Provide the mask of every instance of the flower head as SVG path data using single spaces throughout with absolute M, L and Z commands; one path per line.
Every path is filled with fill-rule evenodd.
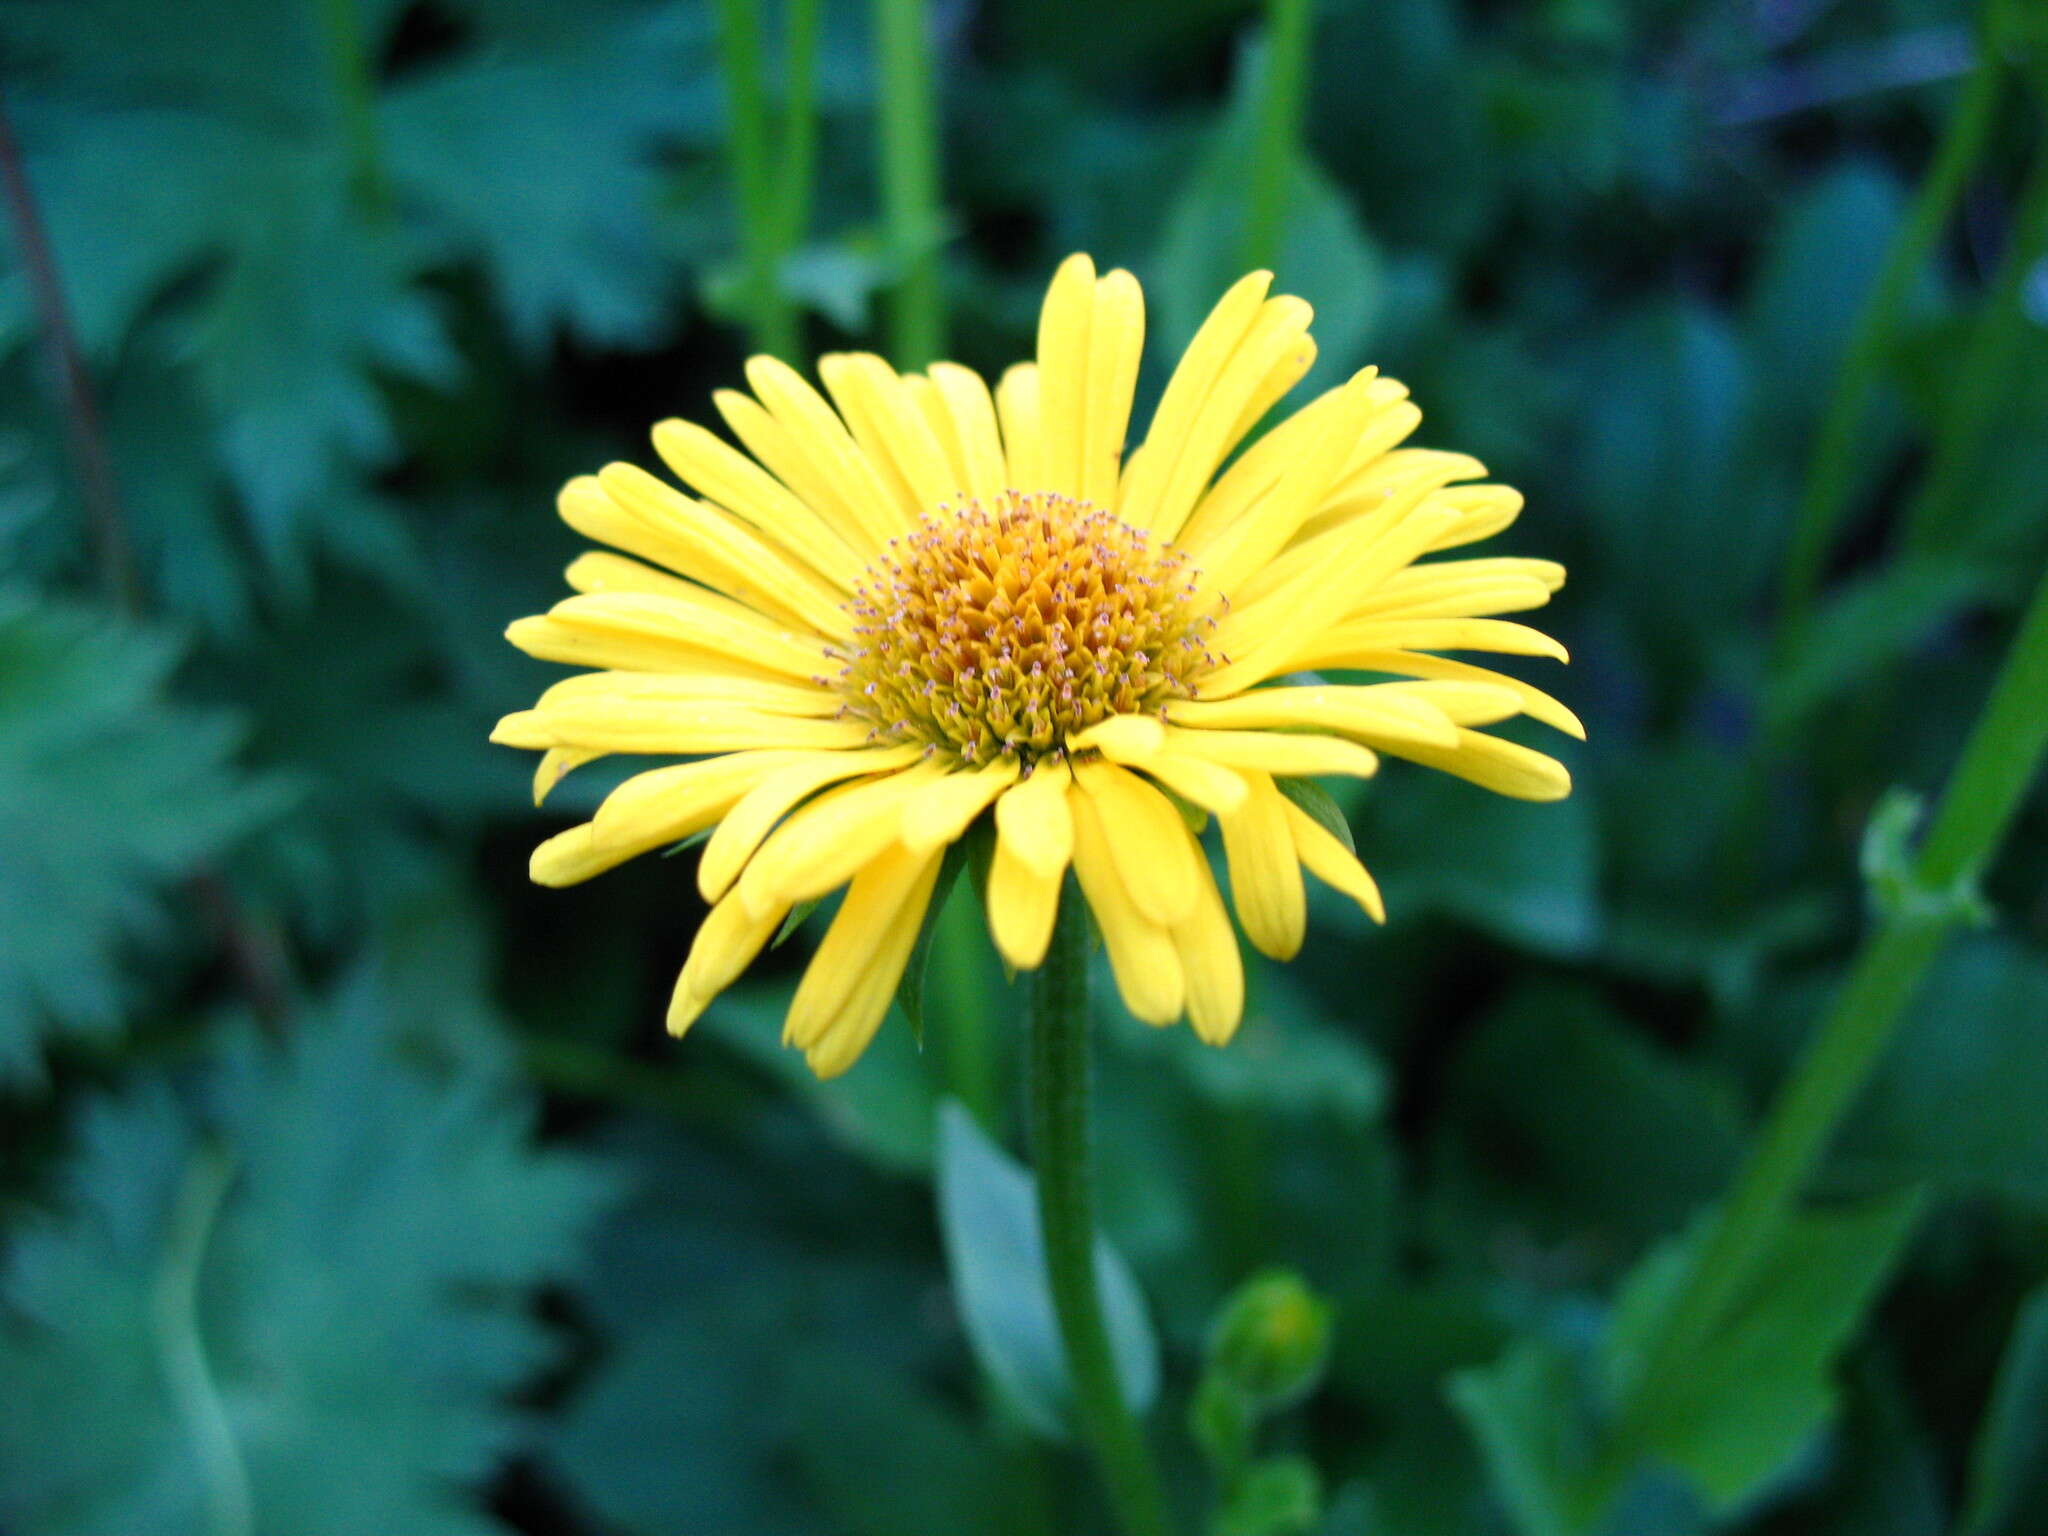
M 715 397 L 740 448 L 681 420 L 655 426 L 654 447 L 689 493 L 628 464 L 569 482 L 559 501 L 566 522 L 613 552 L 584 554 L 567 571 L 576 595 L 508 632 L 531 655 L 586 667 L 498 725 L 494 740 L 541 751 L 537 798 L 575 766 L 612 752 L 686 758 L 627 778 L 585 823 L 540 845 L 531 872 L 541 884 L 569 885 L 648 850 L 708 831 L 697 880 L 711 908 L 678 979 L 668 1023 L 679 1034 L 752 962 L 794 908 L 846 891 L 793 1000 L 784 1034 L 823 1076 L 851 1065 L 881 1023 L 927 912 L 946 849 L 989 813 L 995 836 L 984 899 L 995 944 L 1025 970 L 1043 960 L 1069 865 L 1101 929 L 1121 996 L 1136 1016 L 1161 1025 L 1186 1016 L 1205 1041 L 1228 1039 L 1242 1014 L 1242 961 L 1198 829 L 1217 821 L 1239 925 L 1262 953 L 1289 959 L 1305 933 L 1304 868 L 1384 919 L 1375 883 L 1347 847 L 1289 792 L 1298 777 L 1372 774 L 1385 753 L 1524 799 L 1561 798 L 1570 780 L 1554 759 L 1478 729 L 1522 713 L 1582 736 L 1568 709 L 1520 680 L 1438 654 L 1449 650 L 1564 656 L 1542 633 L 1496 616 L 1543 605 L 1564 574 L 1545 560 L 1423 558 L 1485 538 L 1512 523 L 1522 499 L 1467 456 L 1399 446 L 1421 419 L 1403 387 L 1368 370 L 1315 399 L 1231 456 L 1313 362 L 1309 307 L 1254 272 L 1225 293 L 1176 367 L 1141 445 L 1124 453 L 1144 329 L 1137 281 L 1075 255 L 1060 267 L 1042 309 L 1037 361 L 1012 367 L 992 392 L 974 371 L 945 362 L 905 376 L 870 354 L 821 358 L 822 394 L 775 358 L 749 361 L 751 391 Z M 1301 680 L 1311 670 L 1364 674 L 1378 681 Z

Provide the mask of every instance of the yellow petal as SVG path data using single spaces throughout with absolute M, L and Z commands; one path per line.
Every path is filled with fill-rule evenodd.
M 785 554 L 732 514 L 681 493 L 635 465 L 614 462 L 597 476 L 602 489 L 632 514 L 661 529 L 690 551 L 690 564 L 682 568 L 765 614 L 779 615 L 833 638 L 846 638 L 853 620 L 843 605 L 846 595 L 798 558 Z
M 1338 838 L 1290 800 L 1286 803 L 1287 817 L 1299 861 L 1317 878 L 1358 903 L 1373 922 L 1384 924 L 1385 908 L 1376 883 L 1358 860 Z
M 1185 978 L 1170 932 L 1141 913 L 1125 887 L 1091 797 L 1077 786 L 1068 795 L 1074 826 L 1074 867 L 1084 895 L 1100 927 L 1118 990 L 1133 1016 L 1148 1024 L 1167 1025 L 1179 1018 L 1185 999 Z
M 573 643 L 574 636 L 584 636 L 591 646 L 638 642 L 644 649 L 667 644 L 678 659 L 668 670 L 687 671 L 691 656 L 709 653 L 749 669 L 768 670 L 808 683 L 838 673 L 839 667 L 818 638 L 772 621 L 714 593 L 700 591 L 688 597 L 614 591 L 572 596 L 556 604 L 544 618 L 520 620 L 507 629 L 509 639 L 535 656 Z M 543 659 L 569 659 L 548 653 Z
M 1531 627 L 1507 620 L 1475 618 L 1471 619 L 1400 619 L 1347 622 L 1303 642 L 1287 663 L 1288 670 L 1351 664 L 1338 658 L 1362 651 L 1405 650 L 1409 651 L 1472 650 L 1546 657 L 1565 663 L 1570 656 L 1557 640 Z
M 1389 649 L 1351 652 L 1318 665 L 1423 678 L 1480 682 L 1514 691 L 1519 701 L 1522 712 L 1580 740 L 1586 739 L 1585 728 L 1575 713 L 1555 698 L 1515 677 L 1448 658 L 1402 650 Z
M 1173 805 L 1155 789 L 1125 769 L 1103 761 L 1081 764 L 1074 769 L 1076 781 L 1094 799 L 1122 885 L 1138 908 L 1151 922 L 1167 928 L 1186 919 L 1193 907 L 1200 870 L 1185 827 Z
M 792 446 L 817 474 L 827 477 L 838 488 L 848 509 L 869 537 L 871 548 L 909 528 L 912 511 L 892 496 L 882 476 L 823 397 L 790 366 L 770 356 L 756 355 L 746 363 L 746 375 L 758 399 L 789 433 Z
M 565 582 L 577 593 L 634 592 L 692 600 L 706 590 L 684 579 L 625 556 L 603 551 L 590 551 L 576 558 L 565 570 Z
M 1248 773 L 1249 792 L 1245 806 L 1233 816 L 1220 817 L 1234 905 L 1246 935 L 1261 952 L 1277 960 L 1290 960 L 1300 949 L 1306 930 L 1306 899 L 1293 837 L 1286 814 L 1288 802 L 1266 774 Z
M 1318 431 L 1295 444 L 1290 460 L 1272 486 L 1257 502 L 1204 540 L 1193 556 L 1209 589 L 1227 593 L 1237 593 L 1243 580 L 1278 554 L 1320 504 L 1343 467 L 1351 447 L 1375 407 L 1372 369 L 1354 376 L 1327 409 L 1317 414 Z
M 638 773 L 618 786 L 602 801 L 591 822 L 599 845 L 643 851 L 688 837 L 717 821 L 741 797 L 767 777 L 800 756 L 788 751 L 732 753 Z
M 753 398 L 736 390 L 714 390 L 713 400 L 727 424 L 752 457 L 818 515 L 862 562 L 881 544 L 855 512 L 852 501 L 827 468 L 820 466 L 806 449 L 804 439 Z
M 1316 636 L 1358 594 L 1408 563 L 1441 528 L 1444 515 L 1417 508 L 1390 528 L 1380 529 L 1366 522 L 1351 530 L 1327 553 L 1327 562 L 1318 573 L 1305 573 L 1267 596 L 1232 611 L 1217 625 L 1212 644 L 1229 659 L 1196 682 L 1201 698 L 1225 697 L 1292 668 L 1289 657 L 1303 645 L 1303 635 Z
M 843 590 L 850 590 L 864 563 L 833 525 L 761 466 L 700 425 L 671 418 L 658 423 L 651 432 L 657 452 L 675 474 L 710 500 L 741 516 Z
M 899 841 L 903 797 L 926 789 L 944 771 L 927 762 L 887 776 L 867 779 L 830 790 L 793 812 L 762 844 L 740 876 L 737 887 L 740 896 L 757 914 L 777 904 L 793 904 L 824 896 Z
M 1130 273 L 1120 269 L 1106 274 L 1095 284 L 1087 379 L 1087 403 L 1081 453 L 1080 494 L 1099 506 L 1112 506 L 1117 492 L 1120 461 L 1125 444 L 1144 342 L 1145 319 L 1141 287 Z
M 1378 759 L 1370 749 L 1340 738 L 1292 733 L 1175 728 L 1167 737 L 1170 749 L 1243 773 L 1259 772 L 1289 776 L 1317 776 L 1335 774 L 1364 778 L 1377 772 Z
M 533 789 L 535 807 L 541 806 L 552 791 L 567 774 L 576 768 L 605 755 L 602 751 L 549 748 L 544 753 L 535 771 Z
M 885 1015 L 920 927 L 941 863 L 940 853 L 915 854 L 899 846 L 884 849 L 856 872 L 836 915 L 797 988 L 785 1021 L 784 1041 L 803 1050 L 819 1077 L 836 1076 L 856 1059 Z
M 1017 364 L 1005 371 L 998 383 L 995 398 L 1001 429 L 1007 469 L 1007 487 L 1028 492 L 1041 484 L 1040 374 L 1035 364 Z
M 1447 748 L 1421 747 L 1388 747 L 1388 753 L 1460 777 L 1500 794 L 1530 801 L 1555 801 L 1568 797 L 1572 785 L 1568 770 L 1557 760 L 1518 744 L 1471 730 L 1460 730 L 1458 746 Z
M 701 924 L 673 991 L 666 1021 L 669 1034 L 681 1037 L 719 993 L 731 984 L 751 964 L 786 919 L 788 908 L 771 909 L 757 916 L 735 897 L 717 903 Z
M 1094 313 L 1095 269 L 1087 254 L 1074 254 L 1061 263 L 1053 278 L 1041 307 L 1037 344 L 1040 444 L 1038 462 L 1040 479 L 1032 488 L 1067 496 L 1082 495 L 1081 469 L 1087 419 L 1090 339 Z
M 806 754 L 765 777 L 730 809 L 706 845 L 699 862 L 698 885 L 707 902 L 721 899 L 766 837 L 789 812 L 823 788 L 849 779 L 893 772 L 914 763 L 921 754 L 915 746 L 901 746 Z
M 819 360 L 819 371 L 861 449 L 899 491 L 899 497 L 912 520 L 959 496 L 966 488 L 901 377 L 880 357 L 870 353 L 829 354 Z
M 1321 729 L 1377 745 L 1399 741 L 1448 747 L 1456 743 L 1456 727 L 1438 706 L 1402 690 L 1400 685 L 1324 686 L 1282 686 L 1257 689 L 1229 699 L 1210 701 L 1174 700 L 1167 707 L 1168 720 L 1184 726 L 1247 729 Z
M 1008 789 L 997 802 L 996 819 L 999 843 L 1008 848 L 1014 858 L 1045 879 L 1057 879 L 1072 857 L 1073 827 L 1067 798 L 1072 776 L 1064 764 L 1042 759 L 1030 777 Z
M 1263 305 L 1239 347 L 1217 378 L 1179 446 L 1178 453 L 1151 512 L 1150 527 L 1169 539 L 1177 534 L 1220 465 L 1237 443 L 1247 407 L 1275 367 L 1291 367 L 1313 316 L 1311 306 L 1296 297 L 1282 296 Z
M 901 823 L 901 841 L 914 852 L 924 852 L 951 843 L 964 833 L 970 823 L 1016 779 L 1020 768 L 1016 758 L 1004 757 L 976 770 L 953 772 L 905 802 Z
M 1010 966 L 1020 970 L 1034 969 L 1044 960 L 1054 925 L 1065 876 L 1064 860 L 1060 869 L 1050 875 L 1023 860 L 1012 840 L 998 836 L 985 891 L 989 928 L 996 948 Z
M 951 363 L 933 363 L 928 373 L 953 426 L 971 494 L 989 506 L 1009 484 L 995 404 L 985 381 L 976 371 Z
M 1176 460 L 1214 383 L 1238 349 L 1262 308 L 1273 277 L 1269 271 L 1255 271 L 1240 279 L 1220 299 L 1189 344 L 1162 394 L 1143 448 L 1127 463 L 1119 495 L 1118 516 L 1135 527 L 1152 527 Z
M 1187 1016 L 1198 1037 L 1210 1045 L 1223 1045 L 1233 1036 L 1242 1018 L 1245 989 L 1243 967 L 1236 937 L 1213 876 L 1205 860 L 1201 863 L 1197 900 L 1188 917 L 1172 929 L 1172 938 L 1185 976 Z

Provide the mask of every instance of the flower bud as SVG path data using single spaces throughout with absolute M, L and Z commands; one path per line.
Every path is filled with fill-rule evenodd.
M 1326 1366 L 1330 1337 L 1330 1309 L 1294 1272 L 1266 1271 L 1246 1282 L 1222 1305 L 1213 1327 L 1208 1349 L 1210 1370 L 1226 1381 L 1256 1409 L 1266 1413 L 1298 1403 L 1316 1387 Z

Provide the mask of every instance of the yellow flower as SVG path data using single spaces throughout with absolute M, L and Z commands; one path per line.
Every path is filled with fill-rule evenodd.
M 1186 1016 L 1204 1041 L 1228 1040 L 1243 1010 L 1238 944 L 1196 828 L 1218 822 L 1238 921 L 1259 951 L 1286 960 L 1305 935 L 1303 867 L 1384 920 L 1377 886 L 1351 852 L 1283 787 L 1297 776 L 1373 774 L 1381 752 L 1438 768 L 1507 795 L 1546 801 L 1569 793 L 1567 771 L 1551 758 L 1476 729 L 1524 713 L 1582 737 L 1570 711 L 1524 682 L 1434 653 L 1474 650 L 1565 657 L 1548 636 L 1494 616 L 1541 606 L 1564 579 L 1554 562 L 1506 558 L 1418 561 L 1501 531 L 1523 503 L 1467 455 L 1398 446 L 1421 419 L 1403 386 L 1367 370 L 1310 402 L 1232 460 L 1233 450 L 1311 367 L 1310 307 L 1253 272 L 1225 293 L 1174 370 L 1142 445 L 1123 453 L 1145 328 L 1139 283 L 1076 254 L 1060 266 L 1042 307 L 1036 361 L 1011 367 L 993 392 L 974 371 L 948 362 L 905 376 L 870 354 L 820 358 L 823 397 L 784 362 L 758 355 L 745 369 L 753 394 L 721 390 L 715 401 L 744 453 L 702 427 L 670 419 L 653 428 L 655 450 L 693 495 L 626 463 L 569 482 L 559 500 L 565 521 L 612 552 L 584 554 L 566 573 L 577 594 L 508 632 L 532 656 L 587 667 L 500 723 L 493 740 L 542 751 L 537 798 L 574 766 L 612 752 L 689 758 L 627 779 L 587 822 L 542 843 L 531 861 L 535 881 L 562 886 L 707 829 L 698 885 L 711 906 L 677 982 L 668 1023 L 678 1035 L 753 961 L 795 907 L 847 889 L 788 1012 L 784 1036 L 825 1077 L 853 1063 L 883 1018 L 926 914 L 946 849 L 992 808 L 995 840 L 984 896 L 994 943 L 1020 969 L 1043 960 L 1069 863 L 1101 929 L 1120 994 L 1136 1017 L 1160 1025 Z M 1295 682 L 1313 669 L 1380 675 L 1376 683 Z

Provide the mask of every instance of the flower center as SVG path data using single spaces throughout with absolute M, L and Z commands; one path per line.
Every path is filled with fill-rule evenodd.
M 923 516 L 914 532 L 890 541 L 858 585 L 849 609 L 856 621 L 839 683 L 849 697 L 844 713 L 872 723 L 877 739 L 921 743 L 953 751 L 970 764 L 1013 753 L 1027 761 L 1062 750 L 1068 736 L 1112 715 L 1152 711 L 1192 692 L 1191 677 L 1212 660 L 1203 640 L 1214 621 L 1197 614 L 1194 575 L 1180 552 L 1152 547 L 1147 535 L 1090 503 L 1048 494 L 1007 491 L 987 506 L 973 499 Z

